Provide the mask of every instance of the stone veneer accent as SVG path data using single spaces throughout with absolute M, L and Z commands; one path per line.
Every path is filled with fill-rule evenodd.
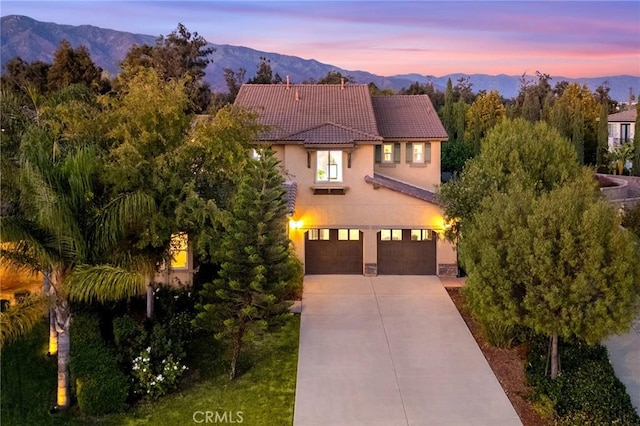
M 377 263 L 365 263 L 364 277 L 365 276 L 369 277 L 373 276 L 377 276 Z
M 452 277 L 456 277 L 458 274 L 458 268 L 457 264 L 438 264 L 438 276 Z

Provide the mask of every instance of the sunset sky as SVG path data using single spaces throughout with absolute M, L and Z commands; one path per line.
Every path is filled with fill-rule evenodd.
M 72 25 L 88 24 L 117 30 L 158 36 L 171 33 L 179 22 L 211 43 L 238 45 L 266 51 L 313 59 L 348 70 L 364 70 L 380 75 L 415 73 L 439 76 L 457 72 L 518 75 L 540 71 L 554 76 L 587 77 L 627 74 L 640 76 L 640 1 L 543 1 L 527 2 L 505 1 L 315 1 L 74 1 L 1 1 L 0 10 L 2 16 L 13 14 L 25 15 L 37 20 Z

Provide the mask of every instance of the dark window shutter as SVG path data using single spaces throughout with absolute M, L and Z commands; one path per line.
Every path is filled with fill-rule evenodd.
M 382 146 L 380 145 L 375 145 L 375 163 L 381 163 L 382 151 Z
M 425 153 L 424 157 L 425 163 L 431 163 L 431 143 L 425 143 Z
M 407 143 L 406 146 L 406 163 L 412 163 L 413 157 L 413 152 L 412 143 Z
M 395 143 L 394 146 L 394 162 L 396 163 L 400 163 L 401 149 L 401 144 L 399 143 Z

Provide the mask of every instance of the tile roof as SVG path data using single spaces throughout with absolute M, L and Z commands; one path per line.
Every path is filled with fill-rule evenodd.
M 259 115 L 259 123 L 270 127 L 270 131 L 260 138 L 266 141 L 297 140 L 302 134 L 314 143 L 327 140 L 332 133 L 337 134 L 343 142 L 348 136 L 353 138 L 352 143 L 364 141 L 381 141 L 367 85 L 361 84 L 333 85 L 299 84 L 257 85 L 243 84 L 233 105 L 255 110 Z M 343 131 L 338 131 L 336 126 L 341 126 Z
M 430 100 L 428 95 L 395 95 L 393 96 L 375 96 L 371 98 L 377 121 L 379 134 L 385 138 L 432 139 L 447 140 L 448 136 Z
M 297 140 L 301 141 L 306 145 L 340 145 L 351 144 L 355 141 L 382 141 L 381 137 L 377 135 L 373 135 L 355 130 L 350 128 L 333 123 L 325 123 L 290 135 L 285 139 L 290 140 Z
M 608 122 L 635 122 L 637 115 L 637 111 L 634 107 L 633 109 L 627 110 L 612 114 L 608 115 Z
M 378 187 L 382 187 L 388 189 L 434 204 L 439 205 L 437 201 L 434 193 L 423 188 L 387 177 L 377 173 L 374 173 L 373 177 L 367 175 L 364 179 L 366 182 Z
M 282 187 L 285 192 L 284 197 L 287 202 L 287 215 L 290 217 L 295 214 L 295 206 L 297 194 L 297 182 L 288 181 L 284 183 L 283 182 Z

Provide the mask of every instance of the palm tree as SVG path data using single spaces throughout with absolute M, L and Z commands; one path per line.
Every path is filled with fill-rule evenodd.
M 622 175 L 624 171 L 627 167 L 627 164 L 633 160 L 634 156 L 634 148 L 633 144 L 627 143 L 616 148 L 612 151 L 608 153 L 608 157 L 610 168 L 615 174 Z
M 69 328 L 71 321 L 70 300 L 116 300 L 141 294 L 144 289 L 144 276 L 154 267 L 127 249 L 127 236 L 140 220 L 154 211 L 155 203 L 146 194 L 133 192 L 111 196 L 99 180 L 100 155 L 96 146 L 89 143 L 72 143 L 56 138 L 48 128 L 38 125 L 32 125 L 26 129 L 20 148 L 20 163 L 18 171 L 19 198 L 9 214 L 0 218 L 0 237 L 2 241 L 12 243 L 0 251 L 3 261 L 30 266 L 50 277 L 50 290 L 47 296 L 54 315 L 53 323 L 57 334 L 58 376 L 57 407 L 64 408 L 69 407 Z M 13 326 L 9 338 L 26 331 L 31 322 L 22 320 L 26 316 L 12 315 L 21 326 Z M 18 305 L 16 309 L 27 307 Z

